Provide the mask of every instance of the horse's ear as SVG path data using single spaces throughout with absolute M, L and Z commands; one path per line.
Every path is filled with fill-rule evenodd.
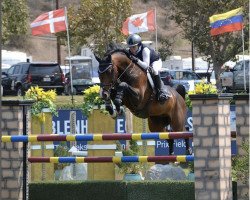
M 130 58 L 130 54 L 131 55 L 129 51 L 127 49 L 123 49 L 123 51 L 126 55 L 129 59 Z
M 105 64 L 106 63 L 111 63 L 111 58 L 112 60 L 111 55 L 112 54 L 108 54 L 108 55 L 104 57 Z
M 111 58 L 112 60 L 111 55 L 110 53 L 108 56 L 107 62 L 108 61 L 110 64 L 111 62 Z
M 99 58 L 95 53 L 94 55 L 95 57 L 98 62 L 101 63 L 103 62 L 101 58 Z

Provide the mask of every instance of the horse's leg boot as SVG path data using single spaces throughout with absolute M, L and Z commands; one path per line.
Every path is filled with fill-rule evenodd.
M 116 107 L 118 114 L 120 111 L 120 106 L 122 105 L 122 101 L 124 93 L 125 86 L 123 82 L 119 84 L 116 89 L 116 95 L 114 101 L 114 103 Z
M 114 102 L 115 105 L 117 106 L 121 106 L 122 102 L 123 94 L 122 90 L 121 92 L 117 92 Z
M 166 94 L 162 89 L 162 84 L 161 79 L 159 75 L 154 75 L 154 81 L 157 93 L 157 97 L 159 102 L 164 103 L 167 99 L 168 101 L 169 95 Z

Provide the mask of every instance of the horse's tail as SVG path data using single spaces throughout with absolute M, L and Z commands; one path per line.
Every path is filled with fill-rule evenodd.
M 185 101 L 186 91 L 186 90 L 184 86 L 182 85 L 178 85 L 176 88 L 176 90 L 183 98 Z

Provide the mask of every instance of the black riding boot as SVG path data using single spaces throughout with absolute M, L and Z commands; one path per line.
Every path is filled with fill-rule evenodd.
M 164 103 L 167 99 L 168 101 L 169 96 L 162 90 L 162 86 L 161 79 L 159 75 L 154 75 L 154 82 L 157 93 L 157 97 L 159 102 Z

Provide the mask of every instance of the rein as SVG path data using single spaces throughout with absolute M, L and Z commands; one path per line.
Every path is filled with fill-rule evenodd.
M 134 68 L 135 64 L 131 61 L 130 63 L 125 69 L 119 76 L 116 80 L 115 82 L 114 79 L 114 74 L 112 77 L 112 82 L 109 84 L 101 84 L 101 86 L 110 86 L 110 89 L 114 88 L 115 84 L 117 83 L 121 83 L 121 80 L 120 80 L 123 75 L 128 69 L 130 67 L 131 67 L 132 64 Z M 101 74 L 105 72 L 112 67 L 113 67 L 112 63 L 110 63 L 108 67 L 107 67 L 103 70 L 101 71 L 99 68 L 98 72 Z M 113 70 L 115 69 L 113 68 L 112 68 Z M 116 67 L 118 68 L 117 65 Z
M 122 76 L 127 70 L 131 65 L 132 63 L 133 65 L 133 69 L 135 65 L 132 61 L 130 63 L 120 75 L 117 79 L 116 81 L 117 83 L 121 83 L 120 79 Z

